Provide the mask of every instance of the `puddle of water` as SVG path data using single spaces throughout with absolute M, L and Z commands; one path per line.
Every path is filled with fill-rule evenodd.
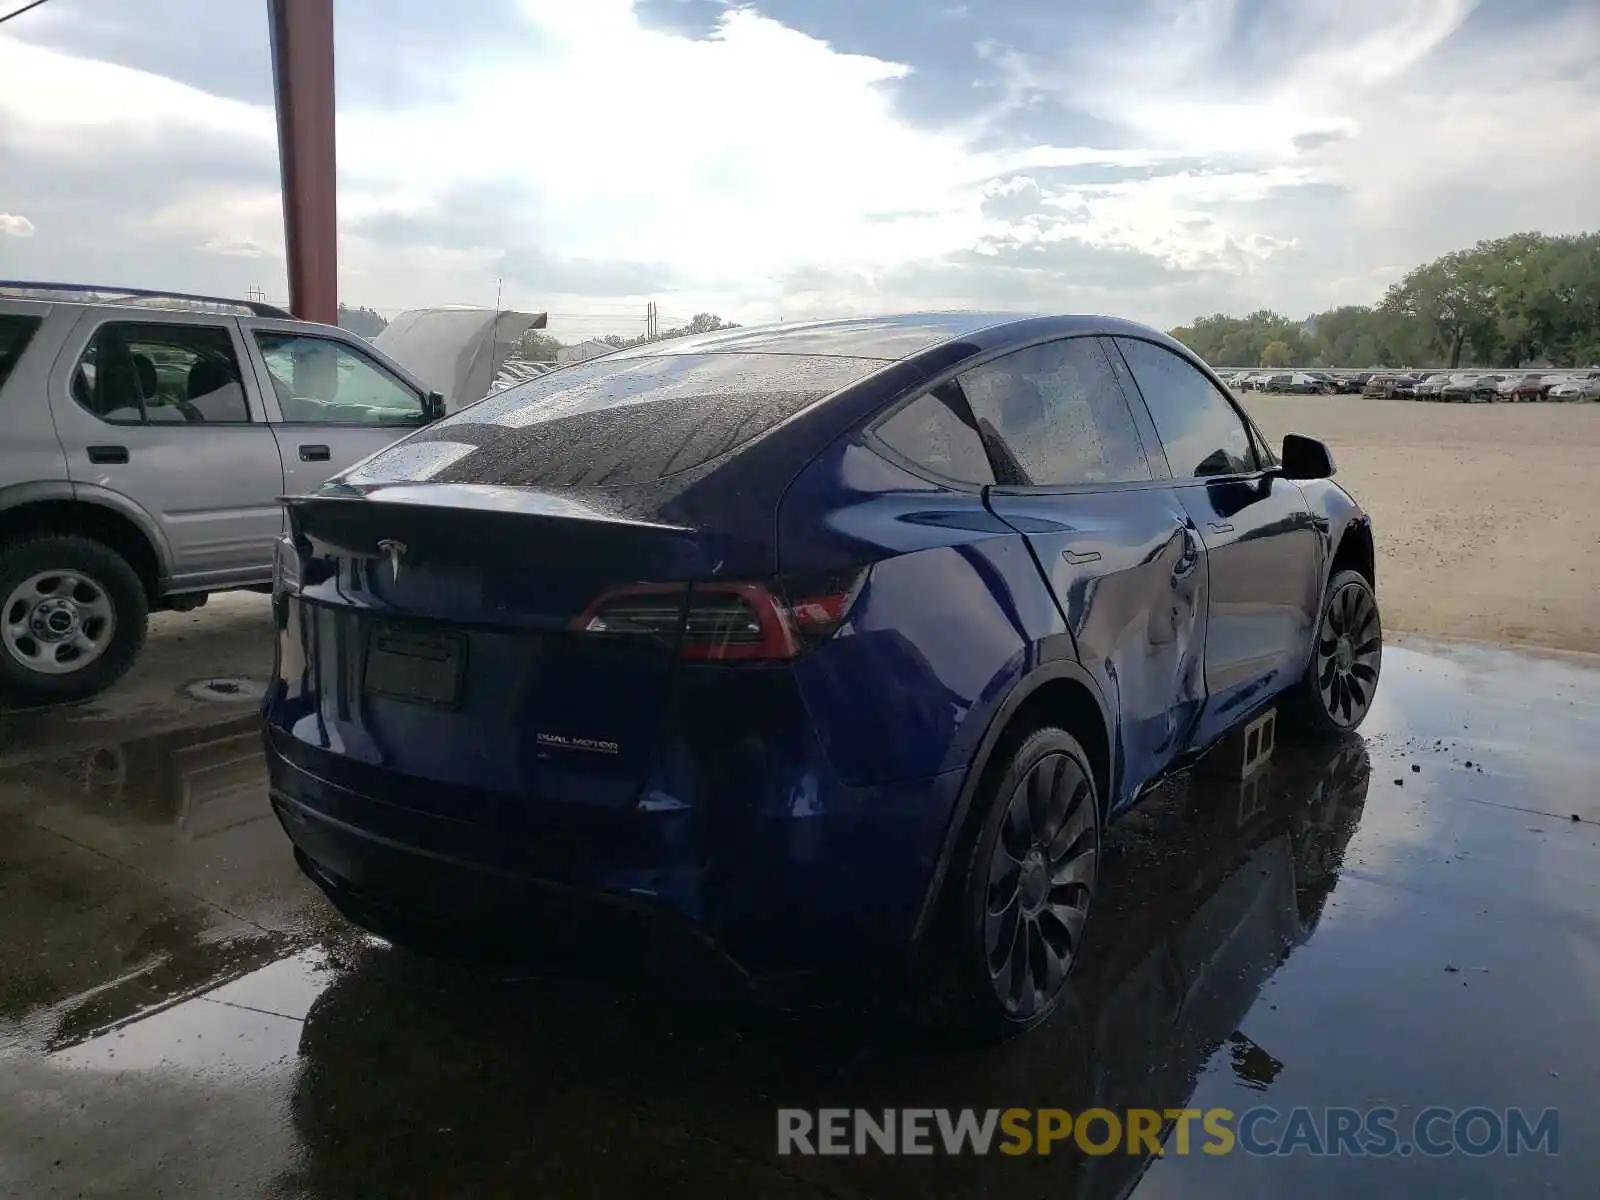
M 1092 936 L 1067 1010 L 1031 1036 L 985 1051 L 950 1044 L 890 1014 L 848 1003 L 803 1014 L 669 1003 L 656 994 L 551 982 L 512 982 L 423 967 L 359 936 L 308 946 L 308 938 L 229 926 L 144 877 L 97 881 L 89 860 L 27 850 L 25 814 L 0 851 L 0 954 L 46 928 L 54 945 L 36 958 L 56 991 L 0 993 L 0 1030 L 13 1029 L 9 1063 L 65 1071 L 38 1085 L 0 1080 L 0 1111 L 37 1111 L 52 1087 L 82 1097 L 104 1159 L 128 1160 L 122 1134 L 160 1081 L 196 1081 L 289 1139 L 274 1170 L 285 1195 L 508 1194 L 540 1177 L 576 1194 L 669 1179 L 689 1191 L 980 1194 L 1126 1195 L 1150 1164 L 1140 1158 L 812 1160 L 773 1167 L 775 1106 L 1158 1108 L 1271 1105 L 1561 1105 L 1564 1117 L 1591 1109 L 1600 1091 L 1600 1064 L 1577 1052 L 1600 1032 L 1600 837 L 1589 772 L 1600 704 L 1600 673 L 1493 652 L 1446 655 L 1395 648 L 1367 738 L 1328 749 L 1281 743 L 1266 769 L 1241 783 L 1189 776 L 1165 783 L 1111 832 Z M 23 788 L 65 830 L 63 812 L 175 846 L 173 864 L 230 838 L 286 856 L 280 830 L 216 817 L 233 803 L 265 805 L 254 717 L 175 735 L 41 758 L 0 774 L 0 797 Z M 1490 1159 L 1402 1174 L 1402 1164 L 1247 1159 L 1161 1159 L 1139 1186 L 1153 1196 L 1354 1193 L 1502 1194 L 1540 1182 L 1578 1186 L 1600 1173 L 1600 1150 L 1574 1143 L 1558 1163 Z M 19 876 L 42 881 L 25 928 L 6 933 L 7 886 Z M 125 1195 L 184 1190 L 159 1162 L 116 1180 Z M 227 1131 L 207 1131 L 217 1162 L 231 1161 Z M 67 1171 L 73 1185 L 94 1192 L 107 1176 Z M 157 1134 L 187 1153 L 190 1125 Z M 78 975 L 62 968 L 63 955 L 95 965 Z
M 124 741 L 93 744 L 55 756 L 46 751 L 22 764 L 0 770 L 0 812 L 5 810 L 7 793 L 26 788 L 37 801 L 69 804 L 120 822 L 174 826 L 186 836 L 202 836 L 264 812 L 265 765 L 262 755 L 259 717 L 251 713 L 224 721 Z
M 244 677 L 221 677 L 201 680 L 190 683 L 184 689 L 185 693 L 194 699 L 227 703 L 260 702 L 265 694 L 265 681 Z

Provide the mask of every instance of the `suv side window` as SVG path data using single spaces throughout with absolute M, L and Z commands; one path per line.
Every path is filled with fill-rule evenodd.
M 996 458 L 995 471 L 1001 484 L 1052 486 L 1107 484 L 1151 480 L 1153 475 L 1128 403 L 1098 338 L 1081 337 L 1043 344 L 1018 351 L 968 371 L 959 377 L 985 441 Z
M 251 420 L 231 333 L 221 326 L 114 321 L 100 326 L 84 351 L 73 374 L 71 388 L 75 402 L 109 424 L 244 424 Z
M 1176 479 L 1249 473 L 1260 469 L 1252 442 L 1238 412 L 1206 376 L 1178 355 L 1152 343 L 1120 336 L 1116 340 L 1148 408 Z
M 948 383 L 915 399 L 875 427 L 874 432 L 879 439 L 908 460 L 945 479 L 984 486 L 995 482 L 994 473 L 966 402 L 958 386 Z
M 40 318 L 0 313 L 0 387 L 4 386 L 41 322 Z
M 285 422 L 330 425 L 382 425 L 415 426 L 424 423 L 423 396 L 366 356 L 345 343 L 326 338 L 281 332 L 259 331 L 254 335 L 266 364 Z

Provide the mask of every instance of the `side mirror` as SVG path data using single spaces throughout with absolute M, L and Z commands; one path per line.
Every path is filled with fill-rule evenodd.
M 1285 478 L 1292 480 L 1330 479 L 1336 472 L 1334 460 L 1326 444 L 1316 439 L 1296 434 L 1287 434 L 1283 440 L 1281 457 L 1282 471 Z
M 425 397 L 423 403 L 423 423 L 430 423 L 442 419 L 445 415 L 445 399 L 442 393 L 438 391 L 431 391 Z

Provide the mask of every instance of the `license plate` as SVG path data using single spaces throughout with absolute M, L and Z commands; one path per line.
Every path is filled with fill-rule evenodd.
M 364 688 L 370 694 L 411 702 L 441 706 L 453 706 L 459 703 L 465 657 L 463 640 L 458 635 L 422 633 L 379 628 L 371 634 L 364 672 Z

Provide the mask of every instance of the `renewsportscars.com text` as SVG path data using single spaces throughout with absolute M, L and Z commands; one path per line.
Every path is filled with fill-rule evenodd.
M 1088 1109 L 1077 1113 L 1064 1109 L 778 1109 L 777 1148 L 779 1155 L 1047 1155 L 1056 1149 L 1092 1155 L 1230 1154 L 1383 1157 L 1559 1153 L 1559 1113 L 1555 1110 L 1427 1107 L 1404 1115 L 1393 1107 L 1255 1108 L 1240 1112 L 1228 1109 Z

